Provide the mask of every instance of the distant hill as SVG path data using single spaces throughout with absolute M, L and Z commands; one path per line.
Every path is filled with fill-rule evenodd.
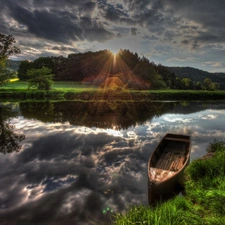
M 214 82 L 220 83 L 220 87 L 221 89 L 225 89 L 225 73 L 212 73 L 194 68 L 190 67 L 166 67 L 169 71 L 175 74 L 175 76 L 176 76 L 182 79 L 183 78 L 189 78 L 195 82 L 201 81 L 202 82 L 207 78 L 209 78 Z
M 13 70 L 16 71 L 18 70 L 20 63 L 20 61 L 8 60 L 8 68 Z

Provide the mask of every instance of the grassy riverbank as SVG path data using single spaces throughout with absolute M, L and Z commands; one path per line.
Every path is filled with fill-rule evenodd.
M 90 85 L 86 84 L 82 84 L 79 82 L 63 82 L 57 81 L 59 82 L 54 82 L 51 89 L 53 91 L 57 90 L 66 91 L 74 91 L 74 92 L 78 91 L 78 92 L 82 91 L 95 90 L 96 88 Z M 10 82 L 0 88 L 0 91 L 8 90 L 6 91 L 19 90 L 24 91 L 28 90 L 28 82 L 26 81 L 15 80 L 17 79 L 13 80 L 10 80 L 13 82 Z M 36 90 L 35 88 L 31 88 L 31 90 L 35 91 Z
M 194 160 L 186 170 L 185 196 L 178 196 L 164 203 L 160 204 L 153 208 L 145 206 L 132 207 L 125 215 L 117 214 L 115 218 L 115 224 L 118 225 L 139 224 L 158 225 L 179 225 L 183 224 L 200 225 L 223 225 L 225 220 L 225 143 L 216 141 L 210 145 L 211 149 L 215 152 L 213 157 L 202 160 Z
M 46 91 L 34 89 L 28 89 L 27 82 L 23 81 L 16 81 L 14 82 L 9 82 L 4 86 L 0 87 L 0 97 L 4 98 L 13 99 L 54 99 L 77 100 L 93 101 L 100 100 L 107 100 L 111 101 L 116 100 L 137 101 L 166 100 L 220 100 L 225 99 L 225 90 L 215 91 L 208 91 L 186 90 L 143 90 L 138 91 L 136 90 L 124 90 L 103 89 L 87 84 L 83 84 L 75 82 L 54 82 L 51 91 Z

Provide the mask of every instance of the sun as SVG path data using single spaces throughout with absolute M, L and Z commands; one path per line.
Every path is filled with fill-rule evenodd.
M 118 54 L 118 50 L 111 50 L 113 49 L 110 50 L 113 55 L 116 56 Z

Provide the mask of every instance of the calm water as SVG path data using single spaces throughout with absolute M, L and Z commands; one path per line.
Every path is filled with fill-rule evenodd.
M 0 174 L 0 223 L 7 224 L 14 222 L 22 224 L 96 224 L 100 221 L 109 224 L 110 216 L 117 212 L 125 212 L 128 206 L 138 204 L 148 204 L 147 187 L 147 164 L 149 156 L 159 141 L 166 132 L 189 134 L 192 136 L 192 159 L 204 156 L 207 145 L 215 139 L 224 140 L 225 124 L 225 102 L 147 102 L 125 103 L 114 102 L 108 103 L 101 102 L 95 103 L 69 102 L 28 102 L 26 103 L 0 103 L 0 163 L 1 167 Z

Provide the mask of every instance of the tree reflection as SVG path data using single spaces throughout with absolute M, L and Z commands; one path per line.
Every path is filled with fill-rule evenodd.
M 14 151 L 18 152 L 21 148 L 20 142 L 25 139 L 25 135 L 22 134 L 18 132 L 14 132 L 15 126 L 11 124 L 9 124 L 9 119 L 12 117 L 16 116 L 17 112 L 13 112 L 12 107 L 5 105 L 0 105 L 0 152 L 5 153 L 3 154 L 14 152 Z
M 147 120 L 151 119 L 156 116 L 159 116 L 165 113 L 174 107 L 175 103 L 171 102 L 128 102 L 120 101 L 114 100 L 116 101 L 103 101 L 85 102 L 75 101 L 53 102 L 38 102 L 34 103 L 30 102 L 26 102 L 20 103 L 20 109 L 24 117 L 29 119 L 33 118 L 45 122 L 59 122 L 61 123 L 68 122 L 73 125 L 77 125 L 89 127 L 109 128 L 118 130 L 122 129 L 126 129 L 131 126 L 134 126 L 138 123 L 143 123 Z

